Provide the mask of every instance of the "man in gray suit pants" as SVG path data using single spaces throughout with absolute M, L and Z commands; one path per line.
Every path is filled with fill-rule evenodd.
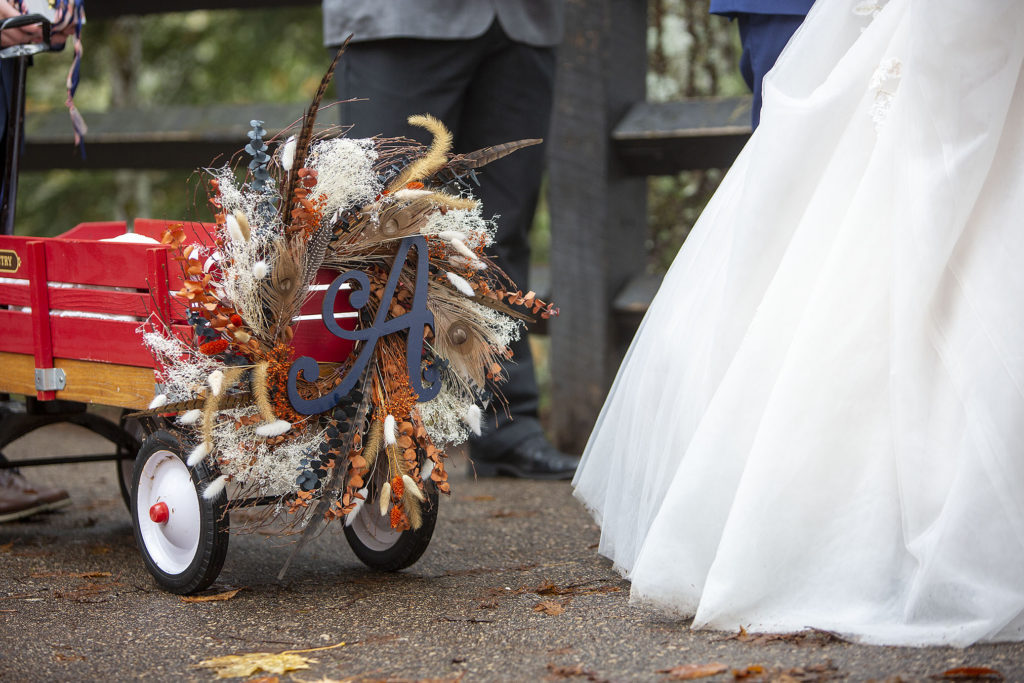
M 454 135 L 454 151 L 465 152 L 516 139 L 547 137 L 552 106 L 556 48 L 563 30 L 563 0 L 323 0 L 325 45 L 338 47 L 350 33 L 354 37 L 335 74 L 339 99 L 364 98 L 369 100 L 341 104 L 341 122 L 353 126 L 350 137 L 405 136 L 429 143 L 426 131 L 408 126 L 406 119 L 410 114 L 430 113 L 442 120 Z M 538 391 L 530 348 L 525 338 L 513 345 L 515 360 L 503 369 L 508 380 L 497 388 L 508 402 L 508 417 L 499 405 L 495 419 L 488 420 L 483 436 L 471 439 L 470 450 L 478 474 L 541 478 L 571 478 L 579 459 L 559 452 L 546 440 L 537 417 Z M 481 187 L 475 191 L 488 214 L 499 216 L 495 253 L 502 268 L 526 291 L 529 262 L 528 234 L 535 210 L 543 168 L 544 147 L 536 146 L 519 151 L 486 167 L 480 176 Z

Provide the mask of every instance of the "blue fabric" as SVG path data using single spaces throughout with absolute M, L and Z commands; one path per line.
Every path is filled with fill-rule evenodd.
M 734 15 L 742 13 L 749 14 L 790 15 L 805 16 L 815 0 L 710 0 L 710 10 L 711 14 Z
M 743 50 L 740 62 L 741 73 L 754 95 L 751 114 L 753 128 L 757 128 L 762 104 L 762 84 L 764 77 L 773 66 L 784 47 L 803 21 L 804 16 L 780 15 L 740 14 L 737 18 Z
M 6 140 L 7 122 L 14 99 L 13 89 L 16 69 L 15 59 L 0 60 L 0 181 L 7 166 L 6 151 Z M 3 196 L 3 189 L 2 182 L 0 182 L 0 206 L 2 206 Z

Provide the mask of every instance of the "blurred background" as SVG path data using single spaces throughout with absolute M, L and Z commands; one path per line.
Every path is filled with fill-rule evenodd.
M 83 33 L 84 52 L 81 81 L 75 102 L 88 123 L 92 113 L 118 108 L 274 103 L 293 103 L 299 113 L 316 87 L 330 57 L 321 44 L 321 12 L 317 5 L 296 8 L 200 11 L 88 20 Z M 53 236 L 82 221 L 123 220 L 141 216 L 163 218 L 207 217 L 203 200 L 195 201 L 196 177 L 186 170 L 80 170 L 23 171 L 19 188 L 17 233 Z M 739 49 L 735 28 L 721 18 L 708 15 L 708 0 L 649 0 L 648 5 L 648 101 L 658 102 L 698 96 L 746 94 L 746 90 L 737 68 Z M 666 268 L 723 173 L 719 169 L 709 169 L 648 178 L 648 249 L 653 272 Z M 71 56 L 69 49 L 63 53 L 39 55 L 29 72 L 26 116 L 63 108 L 65 79 Z M 539 266 L 547 262 L 550 240 L 546 203 L 542 203 L 534 233 L 534 256 Z M 277 128 L 291 121 L 267 122 Z
M 575 208 L 560 201 L 564 235 L 608 245 L 606 257 L 592 251 L 586 278 L 565 271 L 565 240 L 552 260 L 551 222 L 546 195 L 542 197 L 533 232 L 532 287 L 545 299 L 553 292 L 564 312 L 555 325 L 530 328 L 542 393 L 541 414 L 566 449 L 580 450 L 620 359 L 663 274 L 720 181 L 727 165 L 749 132 L 749 97 L 738 69 L 740 50 L 735 25 L 708 13 L 708 0 L 646 0 L 646 35 L 643 30 L 644 3 L 633 0 L 573 0 L 562 61 L 577 65 L 588 59 L 590 66 L 569 73 L 575 78 L 605 78 L 604 85 L 583 83 L 582 91 L 601 86 L 610 125 L 621 119 L 623 102 L 641 113 L 639 145 L 647 145 L 624 175 L 615 160 L 622 147 L 610 147 L 610 169 L 593 191 L 598 198 L 624 197 L 599 210 L 598 224 L 579 220 L 593 202 L 577 197 Z M 229 151 L 243 148 L 250 118 L 264 119 L 271 132 L 291 125 L 307 105 L 331 57 L 323 45 L 320 4 L 306 0 L 286 8 L 146 13 L 161 7 L 152 4 L 96 0 L 83 32 L 84 55 L 76 105 L 92 128 L 92 154 L 83 165 L 71 143 L 71 127 L 64 109 L 65 83 L 72 51 L 37 56 L 27 78 L 27 146 L 18 192 L 16 234 L 53 236 L 85 221 L 131 220 L 136 217 L 210 220 L 200 179 L 192 164 L 224 165 Z M 122 148 L 112 163 L 100 140 L 123 142 L 144 138 L 163 147 Z M 725 153 L 665 146 L 662 142 L 705 141 Z M 572 144 L 589 145 L 600 132 L 578 133 L 578 142 L 563 141 L 563 157 L 575 156 Z M 643 252 L 625 256 L 614 240 L 634 241 L 643 234 Z M 734 98 L 709 115 L 699 102 L 708 97 Z M 226 154 L 218 158 L 199 146 L 183 151 L 190 142 L 208 145 L 214 137 Z M 646 99 L 634 76 L 644 71 L 641 41 L 646 40 Z M 607 275 L 599 290 L 564 286 L 601 277 Z M 630 225 L 619 226 L 613 213 L 627 205 Z M 600 258 L 615 258 L 617 274 L 603 269 Z M 598 48 L 588 44 L 593 26 L 601 27 Z M 337 125 L 337 114 L 327 109 L 318 120 Z M 564 89 L 569 103 L 582 89 L 579 83 Z M 580 357 L 579 340 L 587 340 L 587 357 Z M 137 168 L 117 170 L 125 158 Z M 561 70 L 556 88 L 562 89 L 567 78 Z M 551 404 L 569 406 L 552 416 Z M 188 164 L 172 158 L 177 149 Z

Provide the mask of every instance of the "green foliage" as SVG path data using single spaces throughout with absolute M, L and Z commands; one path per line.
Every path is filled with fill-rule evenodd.
M 738 68 L 740 49 L 736 30 L 725 18 L 709 15 L 708 0 L 649 0 L 648 50 L 649 60 L 647 84 L 649 101 L 662 101 L 704 96 L 734 96 L 748 93 Z M 648 243 L 651 268 L 656 271 L 666 270 L 724 175 L 722 170 L 712 169 L 704 171 L 688 171 L 673 176 L 653 177 L 648 180 Z

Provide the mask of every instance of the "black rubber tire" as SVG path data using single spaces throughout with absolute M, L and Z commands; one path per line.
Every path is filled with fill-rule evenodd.
M 361 524 L 366 528 L 364 516 L 371 515 L 376 516 L 386 527 L 389 523 L 385 518 L 380 516 L 376 500 L 367 500 L 352 526 L 345 526 L 344 530 L 347 541 L 355 554 L 366 566 L 379 571 L 398 571 L 414 564 L 422 555 L 429 545 L 437 519 L 439 499 L 438 493 L 432 484 L 427 484 L 427 500 L 422 503 L 422 526 L 416 530 L 406 530 L 392 543 L 384 548 L 372 548 L 365 544 L 357 533 L 355 526 Z M 376 518 L 369 521 L 377 522 Z
M 130 512 L 132 508 L 132 493 L 135 460 L 145 438 L 145 430 L 138 419 L 127 419 L 123 416 L 133 411 L 123 409 L 119 426 L 134 442 L 134 447 L 129 451 L 127 447 L 121 444 L 116 444 L 116 454 L 120 457 L 115 462 L 116 476 L 121 494 L 127 508 Z M 122 457 L 131 454 L 130 458 Z
M 147 460 L 153 457 L 164 457 L 168 451 L 184 462 L 186 457 L 184 446 L 176 436 L 165 430 L 158 430 L 147 437 L 140 450 L 135 462 L 132 484 L 132 515 L 134 534 L 147 569 L 162 588 L 174 594 L 188 594 L 200 591 L 212 584 L 219 574 L 226 556 L 229 539 L 229 517 L 226 492 L 222 492 L 213 500 L 205 500 L 200 493 L 208 482 L 212 479 L 210 470 L 204 462 L 189 469 L 200 509 L 200 536 L 197 548 L 190 564 L 182 572 L 175 574 L 163 571 L 152 558 L 143 539 L 139 521 L 138 499 L 140 479 L 144 471 Z

